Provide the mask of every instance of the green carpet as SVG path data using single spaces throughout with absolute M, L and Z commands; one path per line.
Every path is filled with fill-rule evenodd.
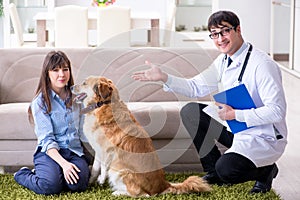
M 0 200 L 48 200 L 52 199 L 67 200 L 92 200 L 96 199 L 107 200 L 112 199 L 116 200 L 121 199 L 133 199 L 128 197 L 116 197 L 111 195 L 112 192 L 107 184 L 100 186 L 96 184 L 89 187 L 88 190 L 82 193 L 77 193 L 65 192 L 58 195 L 46 196 L 42 195 L 38 195 L 31 191 L 17 184 L 13 179 L 13 175 L 9 174 L 0 175 Z M 171 199 L 180 200 L 190 199 L 217 200 L 280 200 L 280 198 L 273 190 L 265 194 L 259 194 L 251 195 L 247 193 L 253 186 L 254 182 L 246 182 L 246 183 L 229 186 L 213 186 L 213 191 L 208 193 L 199 193 L 179 195 L 166 194 L 148 198 L 136 198 L 134 199 L 161 200 L 169 200 Z M 166 177 L 169 181 L 174 182 L 182 182 L 186 178 L 191 175 L 200 175 L 196 173 L 188 173 L 180 174 L 167 174 Z

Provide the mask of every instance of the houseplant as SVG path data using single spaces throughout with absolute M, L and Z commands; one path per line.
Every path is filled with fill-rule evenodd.
M 108 6 L 113 4 L 116 0 L 93 0 L 92 3 L 93 6 L 100 7 Z
M 4 45 L 4 28 L 3 21 L 4 13 L 3 0 L 0 0 L 0 47 L 1 49 Z
M 4 0 L 0 0 L 0 16 L 1 18 L 4 14 L 3 1 Z

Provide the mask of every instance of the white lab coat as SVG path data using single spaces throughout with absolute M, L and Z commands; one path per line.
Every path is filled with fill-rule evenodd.
M 236 120 L 246 123 L 248 127 L 254 127 L 235 134 L 232 146 L 224 153 L 233 152 L 238 153 L 248 158 L 258 167 L 270 165 L 277 161 L 283 153 L 287 143 L 287 130 L 285 118 L 286 116 L 286 103 L 282 83 L 281 71 L 278 66 L 268 55 L 254 47 L 251 54 L 242 80 L 249 92 L 257 108 L 255 109 L 239 110 L 235 110 Z M 233 61 L 231 65 L 227 68 L 224 54 L 221 54 L 213 63 L 210 67 L 198 75 L 190 79 L 181 78 L 169 75 L 168 80 L 164 85 L 164 90 L 179 93 L 191 97 L 201 97 L 220 89 L 221 84 L 224 90 L 237 85 L 237 81 L 249 47 L 249 45 L 244 43 L 238 53 L 232 56 Z M 279 133 L 284 137 L 280 140 L 276 139 L 275 131 L 273 125 L 278 129 Z

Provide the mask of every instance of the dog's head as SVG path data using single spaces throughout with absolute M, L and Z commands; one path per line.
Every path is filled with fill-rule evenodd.
M 118 91 L 111 80 L 104 77 L 102 77 L 90 76 L 84 81 L 80 84 L 74 85 L 72 88 L 72 92 L 76 95 L 75 100 L 78 102 L 83 102 L 85 106 L 86 105 L 93 103 L 102 102 L 106 102 L 108 101 L 113 102 L 120 99 L 119 98 Z

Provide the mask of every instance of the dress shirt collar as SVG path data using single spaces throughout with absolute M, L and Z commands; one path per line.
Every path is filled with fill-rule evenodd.
M 233 61 L 242 54 L 243 51 L 246 50 L 249 45 L 245 42 L 243 42 L 242 46 L 237 50 L 239 51 L 237 51 L 230 57 Z

